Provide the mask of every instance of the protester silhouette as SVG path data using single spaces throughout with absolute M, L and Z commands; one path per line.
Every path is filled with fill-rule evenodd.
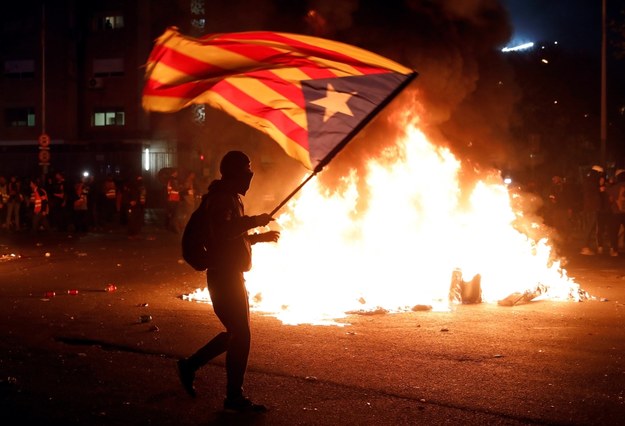
M 67 184 L 64 173 L 59 171 L 54 174 L 54 177 L 51 183 L 49 197 L 49 219 L 51 227 L 63 232 L 67 231 L 68 223 L 71 210 L 68 207 L 68 200 L 72 195 Z
M 197 192 L 195 180 L 196 180 L 196 176 L 195 172 L 191 171 L 187 175 L 182 185 L 180 193 L 180 220 L 181 224 L 186 224 L 196 207 L 196 192 Z
M 12 230 L 19 231 L 21 228 L 20 217 L 21 219 L 21 205 L 24 200 L 21 187 L 21 182 L 15 175 L 11 176 L 7 185 L 8 197 L 6 217 L 6 227 L 8 231 Z
M 567 179 L 555 174 L 551 179 L 551 183 L 546 192 L 544 212 L 545 216 L 545 223 L 557 230 L 559 239 L 561 243 L 566 244 L 570 242 L 572 228 L 574 205 L 574 196 Z
M 137 175 L 135 179 L 128 182 L 127 191 L 125 195 L 128 213 L 127 228 L 127 234 L 130 239 L 138 238 L 144 223 L 145 201 L 146 192 L 142 177 Z
M 581 255 L 594 255 L 596 250 L 603 247 L 603 234 L 598 233 L 598 219 L 602 206 L 602 195 L 600 187 L 600 182 L 605 170 L 600 166 L 594 165 L 586 175 L 583 183 L 582 192 L 583 197 L 582 220 L 582 234 L 584 245 L 581 250 Z
M 244 212 L 244 206 L 240 196 L 247 194 L 253 175 L 248 156 L 241 151 L 230 151 L 222 159 L 220 165 L 221 178 L 210 182 L 208 193 L 203 196 L 201 207 L 208 209 L 208 227 L 215 249 L 214 260 L 207 270 L 207 287 L 209 291 L 214 312 L 227 330 L 220 333 L 189 357 L 180 359 L 177 364 L 180 379 L 185 390 L 192 396 L 196 395 L 193 383 L 196 371 L 215 357 L 225 352 L 227 380 L 226 397 L 224 401 L 224 410 L 236 412 L 265 412 L 267 407 L 253 402 L 243 394 L 243 383 L 248 361 L 251 339 L 249 317 L 249 306 L 248 295 L 245 285 L 244 272 L 251 270 L 251 245 L 260 242 L 277 242 L 279 238 L 279 231 L 271 231 L 249 235 L 248 230 L 268 225 L 272 219 L 269 214 L 246 216 Z
M 173 170 L 166 183 L 166 207 L 165 228 L 175 233 L 179 233 L 181 229 L 180 216 L 180 185 L 178 179 L 178 170 Z
M 619 254 L 619 234 L 622 226 L 625 226 L 625 169 L 618 169 L 615 174 L 615 183 L 608 189 L 611 211 L 611 216 L 609 233 L 610 237 L 610 255 L 616 258 Z
M 609 183 L 604 174 L 599 179 L 600 208 L 597 214 L 597 254 L 603 254 L 605 245 L 609 242 L 609 231 L 611 219 L 610 202 L 608 192 Z

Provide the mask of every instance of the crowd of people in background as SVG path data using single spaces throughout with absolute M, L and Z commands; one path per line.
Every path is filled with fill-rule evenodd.
M 560 243 L 567 246 L 575 242 L 574 236 L 577 236 L 580 246 L 580 254 L 589 256 L 607 254 L 616 258 L 625 247 L 624 237 L 625 233 L 625 169 L 616 169 L 613 174 L 607 174 L 602 166 L 594 165 L 586 172 L 580 184 L 570 183 L 561 176 L 553 176 L 551 182 L 543 196 L 544 205 L 541 212 L 546 224 L 556 230 Z
M 131 179 L 115 180 L 110 175 L 102 182 L 95 181 L 92 176 L 84 176 L 74 179 L 67 179 L 63 172 L 57 171 L 48 176 L 40 177 L 0 176 L 0 228 L 5 232 L 29 232 L 33 234 L 50 231 L 69 232 L 80 234 L 91 232 L 105 232 L 121 225 L 127 227 L 129 238 L 138 235 L 144 223 L 144 213 L 147 201 L 147 192 L 140 175 Z
M 92 232 L 106 232 L 120 226 L 125 227 L 129 238 L 138 238 L 145 223 L 146 206 L 163 207 L 163 228 L 175 233 L 181 233 L 191 214 L 199 203 L 200 196 L 194 172 L 188 172 L 181 176 L 175 168 L 162 181 L 162 198 L 158 200 L 148 200 L 146 188 L 141 175 L 126 179 L 120 179 L 110 174 L 99 182 L 89 175 L 68 180 L 63 172 L 57 171 L 45 177 L 26 178 L 18 176 L 3 176 L 0 172 L 0 230 L 6 232 L 27 232 L 35 233 L 53 230 L 81 234 Z M 545 224 L 555 231 L 554 239 L 560 246 L 571 248 L 577 243 L 582 255 L 608 254 L 615 257 L 625 250 L 625 169 L 618 169 L 608 175 L 602 167 L 596 165 L 591 167 L 580 182 L 574 182 L 556 174 L 544 185 L 533 185 L 525 188 L 541 198 L 543 202 L 540 212 Z
M 165 205 L 165 219 L 163 226 L 170 231 L 178 233 L 182 231 L 188 219 L 195 208 L 198 200 L 198 190 L 195 185 L 195 172 L 186 173 L 183 181 L 178 182 L 178 171 L 174 172 L 163 186 L 163 198 L 150 200 L 142 176 L 138 175 L 130 178 L 118 178 L 112 174 L 99 181 L 88 175 L 68 179 L 63 172 L 57 171 L 43 177 L 0 176 L 0 232 L 29 232 L 34 234 L 43 232 L 54 231 L 82 234 L 93 232 L 109 232 L 116 228 L 125 227 L 129 238 L 139 238 L 146 219 L 146 208 L 150 206 L 156 208 Z

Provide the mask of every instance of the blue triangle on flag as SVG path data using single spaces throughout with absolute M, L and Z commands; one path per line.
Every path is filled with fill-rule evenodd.
M 313 167 L 324 159 L 359 123 L 367 118 L 374 110 L 378 106 L 402 84 L 410 76 L 396 73 L 385 73 L 380 74 L 300 81 L 305 101 L 308 128 L 309 156 Z M 328 88 L 331 84 L 334 91 L 343 95 L 338 97 L 345 105 L 337 105 L 337 111 L 325 111 L 333 106 L 323 99 L 328 96 Z

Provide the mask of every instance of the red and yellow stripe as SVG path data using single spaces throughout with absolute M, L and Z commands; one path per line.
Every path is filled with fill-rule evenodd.
M 157 39 L 146 66 L 146 79 L 143 95 L 143 107 L 148 111 L 174 112 L 193 104 L 206 104 L 224 111 L 239 120 L 266 133 L 280 144 L 287 154 L 297 159 L 307 167 L 312 168 L 308 153 L 308 130 L 304 100 L 300 81 L 388 73 L 411 74 L 412 70 L 374 53 L 339 42 L 302 35 L 268 32 L 249 32 L 217 34 L 199 38 L 183 36 L 173 26 Z

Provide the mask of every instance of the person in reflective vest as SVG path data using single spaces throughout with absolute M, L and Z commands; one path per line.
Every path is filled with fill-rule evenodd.
M 114 180 L 112 175 L 108 175 L 105 180 L 103 184 L 104 222 L 110 226 L 114 221 L 117 210 L 117 186 Z
M 48 220 L 48 198 L 47 193 L 44 188 L 40 187 L 39 183 L 37 179 L 31 179 L 30 182 L 31 193 L 29 202 L 31 209 L 32 216 L 31 225 L 31 232 L 35 233 L 41 230 L 46 231 L 50 228 Z
M 72 196 L 73 204 L 73 216 L 75 229 L 77 233 L 88 233 L 88 206 L 89 186 L 87 182 L 87 178 L 83 177 L 80 181 L 75 184 L 73 198 Z
M 166 229 L 176 233 L 180 232 L 181 227 L 178 219 L 180 200 L 180 189 L 178 179 L 178 174 L 177 170 L 174 170 L 167 182 L 166 189 L 166 212 L 165 225 Z

